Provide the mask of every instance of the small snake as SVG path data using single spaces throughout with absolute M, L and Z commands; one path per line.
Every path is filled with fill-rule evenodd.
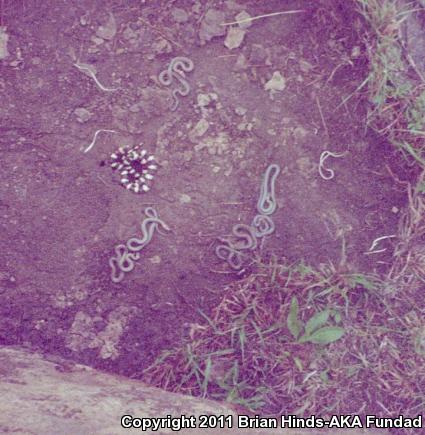
M 276 164 L 272 164 L 268 166 L 266 171 L 261 185 L 260 196 L 257 205 L 257 209 L 260 214 L 265 215 L 271 215 L 275 210 L 277 206 L 275 195 L 275 181 L 280 172 L 280 167 Z M 275 174 L 271 175 L 272 171 Z
M 259 238 L 264 236 L 269 235 L 274 232 L 275 229 L 275 225 L 273 221 L 270 217 L 265 215 L 257 214 L 254 218 L 251 225 L 254 229 L 256 231 L 254 232 L 255 236 Z
M 121 282 L 125 274 L 133 270 L 136 262 L 141 256 L 137 253 L 129 253 L 127 248 L 124 244 L 120 244 L 115 247 L 115 252 L 116 256 L 110 258 L 109 263 L 111 270 L 111 280 L 115 283 Z
M 327 158 L 331 156 L 332 157 L 339 158 L 344 156 L 348 152 L 346 151 L 342 153 L 336 153 L 328 151 L 323 151 L 320 156 L 319 163 L 319 173 L 321 177 L 325 180 L 329 180 L 333 179 L 335 174 L 333 169 L 326 168 L 324 167 L 324 163 Z M 327 175 L 322 171 L 324 170 L 330 175 Z
M 215 250 L 215 253 L 218 258 L 227 262 L 230 267 L 235 270 L 240 270 L 243 265 L 243 257 L 242 259 L 243 254 L 232 246 L 222 244 L 217 246 Z
M 147 217 L 142 221 L 141 226 L 142 238 L 133 237 L 129 239 L 126 244 L 126 248 L 130 251 L 137 252 L 144 248 L 151 240 L 155 229 L 158 229 L 158 225 L 162 226 L 168 232 L 170 229 L 158 216 L 157 212 L 151 207 L 147 207 L 145 210 L 145 214 Z
M 157 212 L 151 207 L 146 207 L 145 212 L 146 218 L 141 222 L 142 239 L 134 237 L 129 239 L 126 244 L 118 244 L 115 248 L 115 256 L 109 259 L 109 264 L 111 268 L 111 282 L 118 283 L 122 281 L 126 273 L 132 272 L 135 266 L 135 261 L 139 260 L 140 256 L 139 251 L 148 244 L 151 240 L 155 229 L 158 229 L 158 226 L 162 226 L 167 231 L 171 229 L 158 216 Z
M 186 96 L 190 93 L 190 86 L 186 79 L 186 72 L 192 71 L 194 67 L 194 64 L 192 60 L 186 57 L 174 57 L 171 61 L 167 69 L 163 71 L 159 74 L 158 79 L 161 84 L 165 86 L 170 86 L 175 78 L 178 81 L 180 86 L 172 91 L 174 101 L 172 107 L 171 105 L 171 110 L 174 111 L 177 109 L 179 102 L 177 95 Z
M 246 250 L 254 250 L 257 246 L 257 240 L 255 234 L 255 229 L 248 225 L 244 224 L 237 224 L 233 227 L 231 236 L 221 237 L 218 240 L 223 243 L 215 247 L 215 252 L 218 258 L 227 261 L 230 267 L 236 270 L 241 269 L 243 264 L 242 253 L 239 251 Z
M 236 250 L 254 250 L 257 246 L 257 242 L 254 230 L 251 226 L 244 224 L 237 224 L 233 226 L 232 233 L 230 236 L 224 237 L 218 239 L 223 242 L 233 246 Z
M 275 225 L 270 216 L 275 210 L 277 206 L 275 194 L 275 181 L 280 172 L 280 167 L 276 164 L 270 164 L 264 175 L 261 187 L 260 197 L 257 204 L 257 209 L 259 213 L 254 218 L 251 225 L 241 224 L 234 225 L 231 235 L 218 238 L 222 244 L 216 246 L 215 251 L 216 256 L 222 260 L 226 261 L 231 268 L 235 270 L 240 270 L 243 266 L 243 257 L 246 256 L 240 252 L 244 250 L 254 250 L 257 246 L 257 239 L 273 233 L 275 229 Z

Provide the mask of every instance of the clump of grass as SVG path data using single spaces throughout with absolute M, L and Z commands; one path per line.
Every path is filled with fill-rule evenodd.
M 372 412 L 376 410 L 376 399 L 392 413 L 400 410 L 400 397 L 409 398 L 409 407 L 402 411 L 413 410 L 423 398 L 415 377 L 425 375 L 424 366 L 416 363 L 420 356 L 414 349 L 419 347 L 420 339 L 411 337 L 414 329 L 417 338 L 421 331 L 419 316 L 412 316 L 408 323 L 393 312 L 391 301 L 384 299 L 383 283 L 376 275 L 342 274 L 332 268 L 321 271 L 315 270 L 303 264 L 289 266 L 272 261 L 269 265 L 262 265 L 257 272 L 228 286 L 221 302 L 208 317 L 203 313 L 204 323 L 194 328 L 189 339 L 181 346 L 165 353 L 143 373 L 143 381 L 170 391 L 225 401 L 241 405 L 262 415 L 277 415 L 291 413 L 299 415 Z M 399 359 L 409 354 L 402 367 Z
M 332 268 L 322 272 L 303 265 L 288 266 L 274 262 L 261 266 L 258 272 L 228 286 L 221 302 L 213 311 L 211 317 L 204 315 L 205 323 L 193 329 L 190 339 L 181 346 L 160 356 L 156 362 L 143 372 L 143 381 L 171 391 L 226 401 L 244 406 L 251 410 L 257 410 L 267 415 L 298 411 L 312 412 L 319 404 L 329 406 L 330 395 L 325 401 L 329 379 L 334 377 L 334 368 L 329 361 L 324 363 L 323 355 L 330 355 L 344 335 L 343 319 L 353 300 L 361 296 L 364 290 L 359 290 L 362 283 L 372 289 L 376 288 L 376 277 L 349 274 L 341 275 Z
M 393 285 L 403 289 L 407 287 L 416 288 L 425 283 L 425 250 L 423 243 L 425 236 L 425 171 L 423 171 L 413 187 L 410 183 L 407 189 L 408 205 L 403 212 L 399 222 L 398 237 L 398 242 L 394 251 L 394 261 L 388 276 L 389 282 L 393 282 Z
M 417 12 L 404 3 L 394 0 L 356 0 L 360 12 L 367 21 L 369 28 L 365 38 L 370 66 L 370 73 L 364 84 L 368 84 L 369 91 L 372 108 L 368 114 L 368 124 L 381 134 L 385 134 L 394 145 L 401 150 L 408 160 L 412 159 L 424 169 L 425 164 L 425 78 L 406 49 L 402 37 L 402 26 L 410 14 Z

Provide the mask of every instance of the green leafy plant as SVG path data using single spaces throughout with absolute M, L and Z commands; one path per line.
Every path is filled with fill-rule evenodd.
M 326 326 L 332 313 L 328 308 L 315 314 L 310 318 L 304 326 L 298 317 L 299 313 L 299 306 L 297 298 L 294 296 L 291 301 L 290 309 L 287 320 L 287 324 L 288 328 L 295 340 L 299 343 L 304 343 L 308 342 L 316 344 L 328 344 L 338 340 L 344 335 L 344 329 L 336 326 Z M 300 334 L 304 328 L 304 334 Z

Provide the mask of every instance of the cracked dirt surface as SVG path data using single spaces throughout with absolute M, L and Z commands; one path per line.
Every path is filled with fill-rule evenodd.
M 329 262 L 352 271 L 371 271 L 385 269 L 388 256 L 364 256 L 374 238 L 395 233 L 404 195 L 390 177 L 395 165 L 392 149 L 364 129 L 365 102 L 357 95 L 349 98 L 367 74 L 357 29 L 362 23 L 342 2 L 282 1 L 86 1 L 83 6 L 77 1 L 2 0 L 0 18 L 0 132 L 1 170 L 0 195 L 0 343 L 24 344 L 98 367 L 131 376 L 150 363 L 159 351 L 177 342 L 200 317 L 198 310 L 208 311 L 219 299 L 222 286 L 239 278 L 214 256 L 214 240 L 230 231 L 235 222 L 249 223 L 254 215 L 262 176 L 269 163 L 280 164 L 282 171 L 276 184 L 278 209 L 274 215 L 276 230 L 256 251 L 266 257 L 274 254 L 292 261 L 302 259 L 316 267 Z M 115 245 L 137 234 L 145 206 L 153 206 L 172 231 L 167 234 L 156 234 L 134 269 L 120 284 L 111 283 L 108 261 Z M 122 188 L 107 161 L 119 146 L 133 146 L 140 143 L 157 158 L 160 167 L 150 192 L 138 196 Z M 173 113 L 170 89 L 159 84 L 158 75 L 174 56 L 188 56 L 196 65 L 186 76 L 191 90 Z M 346 155 L 325 161 L 336 173 L 332 180 L 321 179 L 318 170 L 319 157 L 325 149 Z M 252 17 L 284 10 L 303 11 L 255 20 L 249 25 L 219 26 L 244 13 Z M 89 65 L 101 84 L 112 91 L 103 91 L 89 75 L 74 65 Z M 100 133 L 91 151 L 84 153 L 98 129 L 111 129 L 117 133 Z

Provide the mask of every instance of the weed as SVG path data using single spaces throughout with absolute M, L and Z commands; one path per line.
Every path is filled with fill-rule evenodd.
M 370 73 L 366 80 L 372 105 L 367 118 L 368 122 L 378 133 L 387 135 L 389 139 L 402 153 L 406 158 L 425 168 L 425 117 L 425 80 L 409 55 L 404 48 L 402 37 L 402 26 L 410 14 L 416 12 L 416 9 L 409 9 L 409 5 L 394 0 L 356 0 L 361 13 L 369 25 L 369 31 L 366 37 L 366 45 L 368 49 L 368 58 L 370 65 Z

